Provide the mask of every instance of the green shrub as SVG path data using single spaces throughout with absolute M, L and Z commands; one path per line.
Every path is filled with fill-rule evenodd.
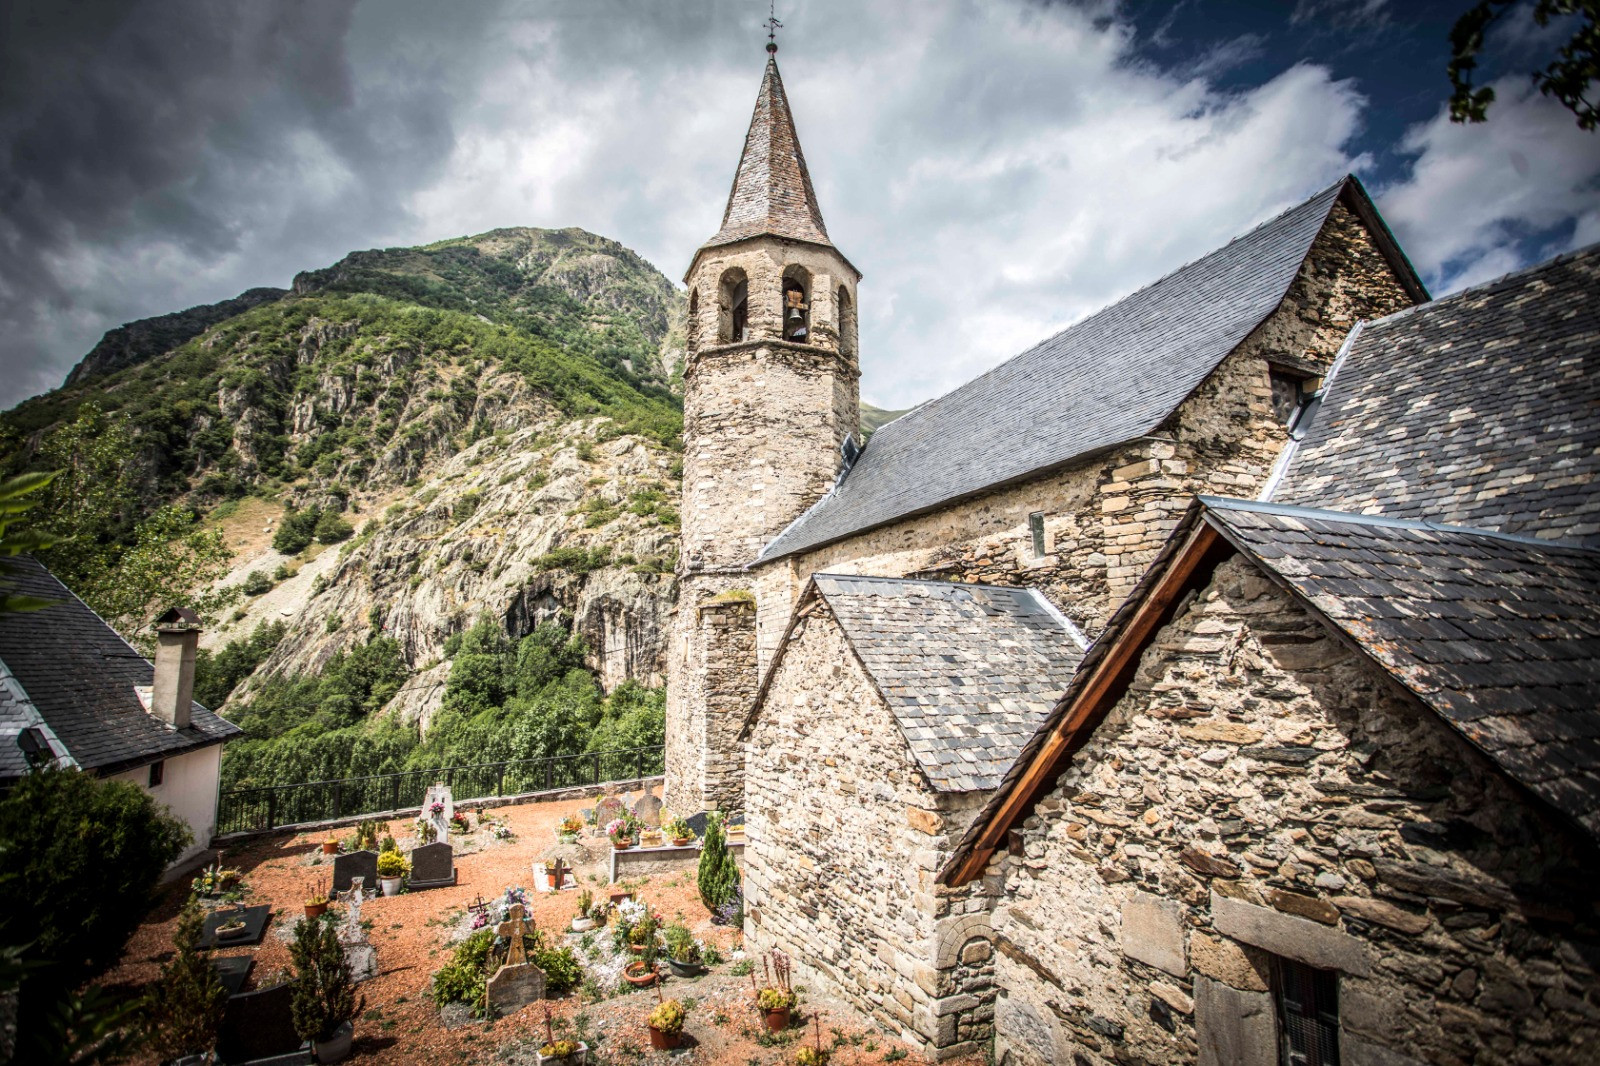
M 247 574 L 241 583 L 241 589 L 246 595 L 255 596 L 261 595 L 269 591 L 273 586 L 272 579 L 262 570 L 253 570 Z
M 482 1013 L 487 979 L 486 972 L 495 938 L 493 929 L 485 928 L 470 935 L 457 946 L 449 962 L 433 975 L 432 994 L 435 1004 L 441 1008 L 452 1002 L 464 1002 L 472 1005 L 474 1013 Z
M 703 903 L 708 911 L 714 912 L 732 897 L 739 882 L 738 870 L 732 855 L 727 849 L 722 817 L 719 813 L 713 813 L 707 822 L 698 869 L 698 890 Z
M 215 1042 L 225 1008 L 227 994 L 209 958 L 198 950 L 206 912 L 192 899 L 180 914 L 174 938 L 175 956 L 163 966 L 154 990 L 146 997 L 144 1005 L 144 1028 L 149 1047 L 165 1061 L 208 1051 Z
M 547 991 L 556 994 L 561 994 L 578 985 L 582 979 L 582 971 L 579 963 L 570 947 L 542 948 L 534 952 L 534 962 L 544 971 Z
M 467 492 L 458 498 L 453 508 L 452 515 L 455 521 L 460 522 L 467 520 L 477 511 L 481 503 L 481 493 L 475 489 Z
M 311 544 L 321 517 L 320 509 L 314 506 L 298 511 L 291 509 L 286 512 L 273 539 L 273 549 L 288 556 L 298 554 Z
M 364 995 L 357 1001 L 354 978 L 332 921 L 301 918 L 296 924 L 290 950 L 295 972 L 291 987 L 293 1024 L 298 1035 L 303 1039 L 326 1042 L 346 1022 L 351 1020 L 366 1007 Z
M 314 529 L 315 540 L 323 544 L 334 544 L 348 539 L 354 532 L 353 527 L 336 512 L 329 510 L 322 513 Z

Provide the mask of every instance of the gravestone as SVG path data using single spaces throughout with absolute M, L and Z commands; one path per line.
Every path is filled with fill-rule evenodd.
M 377 879 L 377 853 L 369 850 L 364 850 L 337 855 L 333 865 L 332 890 L 338 894 L 348 891 L 354 878 L 361 878 L 367 884 L 374 884 Z
M 495 1014 L 508 1013 L 544 997 L 546 981 L 544 973 L 537 965 L 529 963 L 502 966 L 487 982 L 487 997 L 491 1009 Z
M 435 833 L 434 841 L 438 843 L 448 843 L 450 825 L 454 812 L 452 793 L 449 784 L 436 783 L 428 788 L 425 794 L 421 810 L 422 817 L 433 826 Z M 440 805 L 440 810 L 436 813 L 433 809 L 436 803 Z
M 249 956 L 233 956 L 231 957 L 212 958 L 211 962 L 226 993 L 230 996 L 239 995 L 254 964 L 254 959 Z
M 531 934 L 534 928 L 532 924 L 525 919 L 525 908 L 519 903 L 510 906 L 507 910 L 507 918 L 496 926 L 496 934 L 507 939 L 508 943 L 506 961 L 507 967 L 527 962 L 526 947 L 524 937 Z
M 597 805 L 595 809 L 595 826 L 603 831 L 605 826 L 611 821 L 621 817 L 626 809 L 621 800 L 615 796 L 605 796 Z
M 415 847 L 410 854 L 412 869 L 408 888 L 413 889 L 423 889 L 456 885 L 457 873 L 453 865 L 453 848 L 449 843 L 436 842 Z
M 309 1061 L 309 1055 L 293 1059 L 302 1052 L 303 1043 L 293 1027 L 291 986 L 285 983 L 268 988 L 232 996 L 226 1001 L 223 1018 L 218 1031 L 216 1050 L 222 1061 L 242 1063 L 287 1056 L 283 1061 Z
M 655 828 L 661 825 L 661 816 L 662 803 L 661 799 L 655 796 L 652 789 L 647 787 L 645 793 L 633 806 L 633 815 L 647 827 Z
M 204 920 L 199 947 L 203 949 L 256 944 L 260 942 L 271 915 L 271 907 L 266 904 L 252 907 L 223 909 L 214 912 Z M 242 934 L 224 938 L 217 935 L 217 931 L 220 926 L 240 920 L 247 926 Z
M 346 901 L 346 920 L 338 935 L 354 980 L 359 983 L 377 975 L 376 952 L 361 924 L 360 914 L 364 892 L 364 880 L 360 877 L 353 877 Z

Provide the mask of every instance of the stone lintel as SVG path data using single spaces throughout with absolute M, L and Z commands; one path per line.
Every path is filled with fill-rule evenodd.
M 1312 921 L 1227 897 L 1213 891 L 1211 897 L 1212 922 L 1218 931 L 1238 941 L 1314 967 L 1335 970 L 1359 976 L 1370 976 L 1371 963 L 1365 944 L 1355 937 Z

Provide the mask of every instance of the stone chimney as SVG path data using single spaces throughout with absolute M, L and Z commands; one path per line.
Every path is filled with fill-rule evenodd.
M 186 608 L 172 608 L 156 620 L 157 645 L 154 676 L 150 705 L 151 713 L 176 728 L 182 729 L 190 726 L 197 649 L 200 632 L 200 619 L 193 610 Z

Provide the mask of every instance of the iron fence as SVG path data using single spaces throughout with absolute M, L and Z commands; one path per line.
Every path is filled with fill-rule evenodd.
M 458 801 L 522 794 L 654 776 L 664 772 L 664 746 L 609 750 L 541 759 L 463 765 L 387 774 L 221 791 L 218 812 L 218 835 L 256 831 L 421 806 L 427 788 L 438 781 L 449 785 Z

